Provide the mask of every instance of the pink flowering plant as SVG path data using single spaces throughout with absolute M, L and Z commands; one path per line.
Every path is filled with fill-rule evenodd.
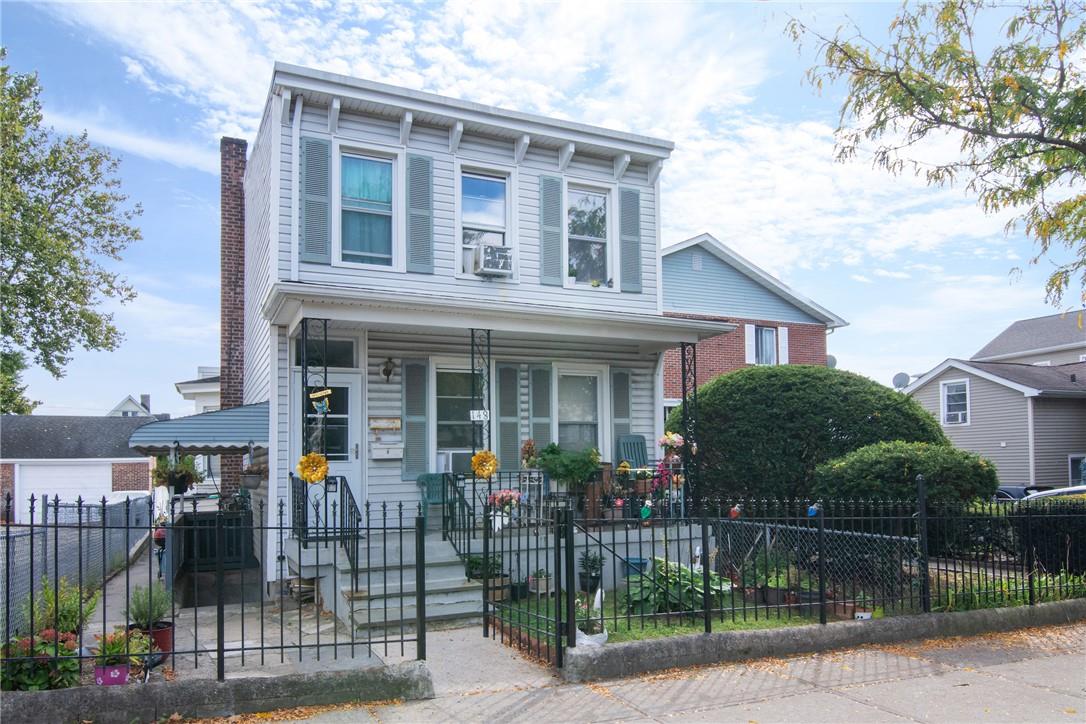
M 504 489 L 493 492 L 489 495 L 487 500 L 489 505 L 499 508 L 508 513 L 511 508 L 519 505 L 521 497 L 521 492 L 516 490 L 508 489 Z

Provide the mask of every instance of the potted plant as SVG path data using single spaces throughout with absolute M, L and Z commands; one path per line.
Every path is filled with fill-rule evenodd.
M 164 485 L 171 489 L 175 495 L 182 495 L 193 485 L 202 481 L 204 476 L 196 469 L 194 456 L 189 455 L 180 457 L 177 461 L 171 462 L 167 456 L 160 456 L 152 473 L 155 485 Z
M 532 438 L 528 438 L 522 444 L 520 451 L 521 468 L 525 470 L 533 470 L 537 468 L 539 464 L 539 456 L 536 444 Z
M 99 635 L 97 638 L 99 643 L 95 651 L 95 681 L 98 685 L 107 686 L 122 685 L 127 684 L 133 663 L 141 664 L 140 657 L 152 652 L 151 643 L 140 631 L 118 631 L 111 634 Z
M 139 632 L 152 640 L 156 649 L 164 654 L 172 652 L 174 635 L 174 624 L 167 619 L 171 608 L 170 596 L 162 582 L 156 582 L 149 587 L 136 587 L 131 593 L 126 615 L 130 623 L 129 630 Z
M 544 568 L 539 568 L 530 575 L 528 581 L 528 585 L 529 591 L 538 595 L 544 595 L 550 593 L 550 577 L 548 571 Z
M 250 464 L 241 471 L 240 478 L 241 486 L 246 489 L 253 490 L 258 489 L 263 482 L 267 480 L 269 471 L 267 465 L 257 464 L 258 465 Z
M 600 452 L 594 448 L 582 451 L 563 451 L 556 443 L 551 443 L 543 449 L 539 457 L 539 464 L 541 469 L 557 482 L 565 486 L 567 492 L 576 493 L 583 492 L 586 484 L 597 475 L 600 463 Z
M 469 556 L 467 560 L 467 577 L 474 580 L 486 580 L 488 591 L 488 601 L 501 601 L 507 598 L 511 578 L 502 572 L 502 560 L 500 556 L 491 556 L 488 560 L 480 556 Z
M 581 570 L 578 574 L 578 582 L 580 590 L 590 594 L 594 592 L 600 585 L 604 561 L 602 555 L 586 549 L 579 560 Z

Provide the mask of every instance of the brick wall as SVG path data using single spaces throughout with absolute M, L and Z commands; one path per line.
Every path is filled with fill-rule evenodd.
M 0 463 L 0 522 L 6 521 L 6 500 L 8 495 L 14 496 L 14 463 Z M 12 504 L 13 510 L 15 503 L 13 498 Z
M 151 490 L 150 464 L 146 461 L 128 463 L 112 463 L 112 491 L 138 491 L 145 492 Z
M 697 382 L 699 386 L 720 375 L 750 366 L 745 361 L 745 339 L 743 325 L 752 324 L 763 326 L 784 326 L 788 328 L 788 348 L 790 364 L 826 365 L 826 329 L 823 325 L 776 322 L 772 321 L 673 313 L 666 313 L 667 316 L 726 322 L 734 324 L 738 327 L 734 332 L 717 336 L 697 343 Z M 681 362 L 678 348 L 665 353 L 664 384 L 666 398 L 681 398 Z
M 221 226 L 220 369 L 220 404 L 223 409 L 241 405 L 243 400 L 244 334 L 244 197 L 243 180 L 246 164 L 247 141 L 225 137 L 220 142 L 221 176 L 220 184 Z M 221 485 L 224 492 L 236 490 L 240 482 L 241 457 L 237 455 L 224 455 L 221 459 Z

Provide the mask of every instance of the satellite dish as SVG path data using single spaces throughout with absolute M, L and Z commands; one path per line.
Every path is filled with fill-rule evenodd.
M 831 369 L 835 369 L 837 365 L 837 361 L 835 356 L 831 355 L 827 355 L 826 362 L 827 367 Z
M 910 375 L 904 372 L 900 372 L 895 374 L 892 380 L 894 388 L 901 389 L 907 387 L 910 381 Z

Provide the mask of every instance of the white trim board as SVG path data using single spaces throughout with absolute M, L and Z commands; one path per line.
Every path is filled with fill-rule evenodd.
M 930 382 L 934 378 L 946 370 L 951 368 L 968 373 L 1017 391 L 1028 397 L 1039 396 L 1042 390 L 1015 383 L 980 369 L 973 367 L 962 361 L 953 359 L 948 359 L 902 390 L 905 394 L 910 395 Z

